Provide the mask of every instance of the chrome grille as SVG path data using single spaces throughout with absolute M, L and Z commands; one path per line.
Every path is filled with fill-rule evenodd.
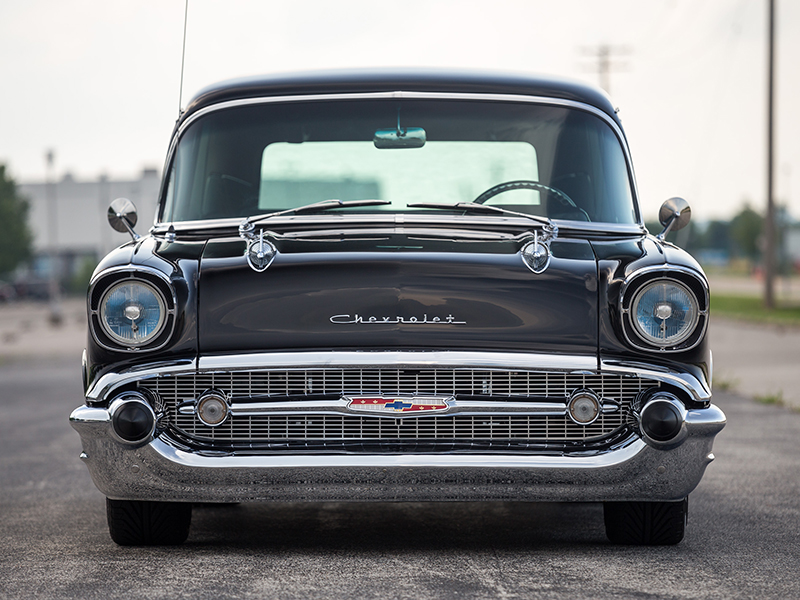
M 165 406 L 171 424 L 190 438 L 219 443 L 301 441 L 341 441 L 442 440 L 463 442 L 512 440 L 537 442 L 578 441 L 602 437 L 618 429 L 628 421 L 631 403 L 642 390 L 659 385 L 656 381 L 621 375 L 586 375 L 551 372 L 495 370 L 462 368 L 444 369 L 331 368 L 236 371 L 166 375 L 142 381 L 139 385 L 156 393 Z M 235 415 L 218 427 L 208 427 L 191 414 L 178 413 L 178 406 L 183 402 L 194 400 L 211 387 L 245 403 L 250 398 L 301 402 L 310 397 L 379 393 L 386 395 L 427 395 L 480 398 L 490 401 L 563 402 L 577 389 L 588 388 L 601 397 L 615 400 L 621 405 L 618 411 L 602 414 L 589 426 L 576 425 L 567 415 L 476 414 L 434 415 L 397 419 L 385 416 L 315 413 Z

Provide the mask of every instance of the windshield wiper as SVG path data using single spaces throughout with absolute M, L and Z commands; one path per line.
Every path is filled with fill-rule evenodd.
M 245 219 L 240 226 L 240 228 L 249 226 L 256 223 L 275 217 L 290 214 L 298 214 L 330 210 L 337 208 L 344 208 L 383 205 L 392 203 L 387 200 L 363 200 L 343 201 L 336 199 L 331 199 L 273 213 L 252 216 Z
M 553 228 L 556 227 L 549 218 L 509 210 L 493 206 L 489 206 L 470 202 L 460 202 L 455 204 L 437 203 L 418 203 L 406 204 L 410 208 L 427 208 L 443 210 L 452 210 L 456 211 L 461 210 L 466 212 L 481 213 L 497 213 L 510 215 L 530 219 Z

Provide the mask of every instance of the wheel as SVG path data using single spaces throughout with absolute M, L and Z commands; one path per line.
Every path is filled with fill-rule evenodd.
M 106 504 L 108 525 L 112 540 L 120 545 L 127 546 L 150 545 L 178 545 L 183 543 L 188 536 L 191 519 L 191 504 L 185 503 L 114 500 L 107 498 Z
M 635 545 L 675 545 L 683 539 L 688 516 L 688 497 L 676 502 L 604 502 L 604 517 L 607 537 L 612 543 Z

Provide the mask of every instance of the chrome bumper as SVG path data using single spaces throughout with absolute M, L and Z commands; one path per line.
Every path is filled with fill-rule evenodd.
M 679 447 L 664 451 L 649 446 L 636 436 L 606 452 L 591 455 L 469 454 L 337 454 L 333 455 L 285 454 L 251 456 L 203 455 L 178 448 L 162 437 L 136 448 L 117 441 L 112 436 L 109 412 L 105 409 L 82 406 L 73 411 L 69 421 L 82 437 L 84 460 L 98 489 L 112 499 L 202 502 L 277 501 L 473 501 L 490 500 L 549 501 L 680 500 L 698 485 L 707 465 L 713 460 L 712 447 L 714 436 L 725 426 L 725 415 L 712 404 L 708 408 L 689 410 L 686 419 L 687 437 Z

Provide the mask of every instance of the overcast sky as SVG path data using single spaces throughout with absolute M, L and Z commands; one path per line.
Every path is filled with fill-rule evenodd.
M 183 106 L 201 87 L 219 80 L 260 73 L 346 67 L 414 66 L 462 67 L 559 74 L 596 84 L 599 80 L 591 52 L 601 44 L 611 44 L 615 52 L 609 89 L 629 138 L 645 217 L 654 218 L 661 201 L 676 194 L 690 200 L 696 219 L 730 217 L 748 200 L 760 210 L 766 197 L 766 0 L 482 0 L 323 1 L 189 0 Z M 0 159 L 19 183 L 43 180 L 47 148 L 55 150 L 58 177 L 69 171 L 78 179 L 92 179 L 105 172 L 112 178 L 133 177 L 144 167 L 161 168 L 178 108 L 184 0 L 28 0 L 22 2 L 0 1 Z M 778 0 L 776 196 L 800 218 L 800 113 L 795 106 L 800 95 L 800 1 Z

